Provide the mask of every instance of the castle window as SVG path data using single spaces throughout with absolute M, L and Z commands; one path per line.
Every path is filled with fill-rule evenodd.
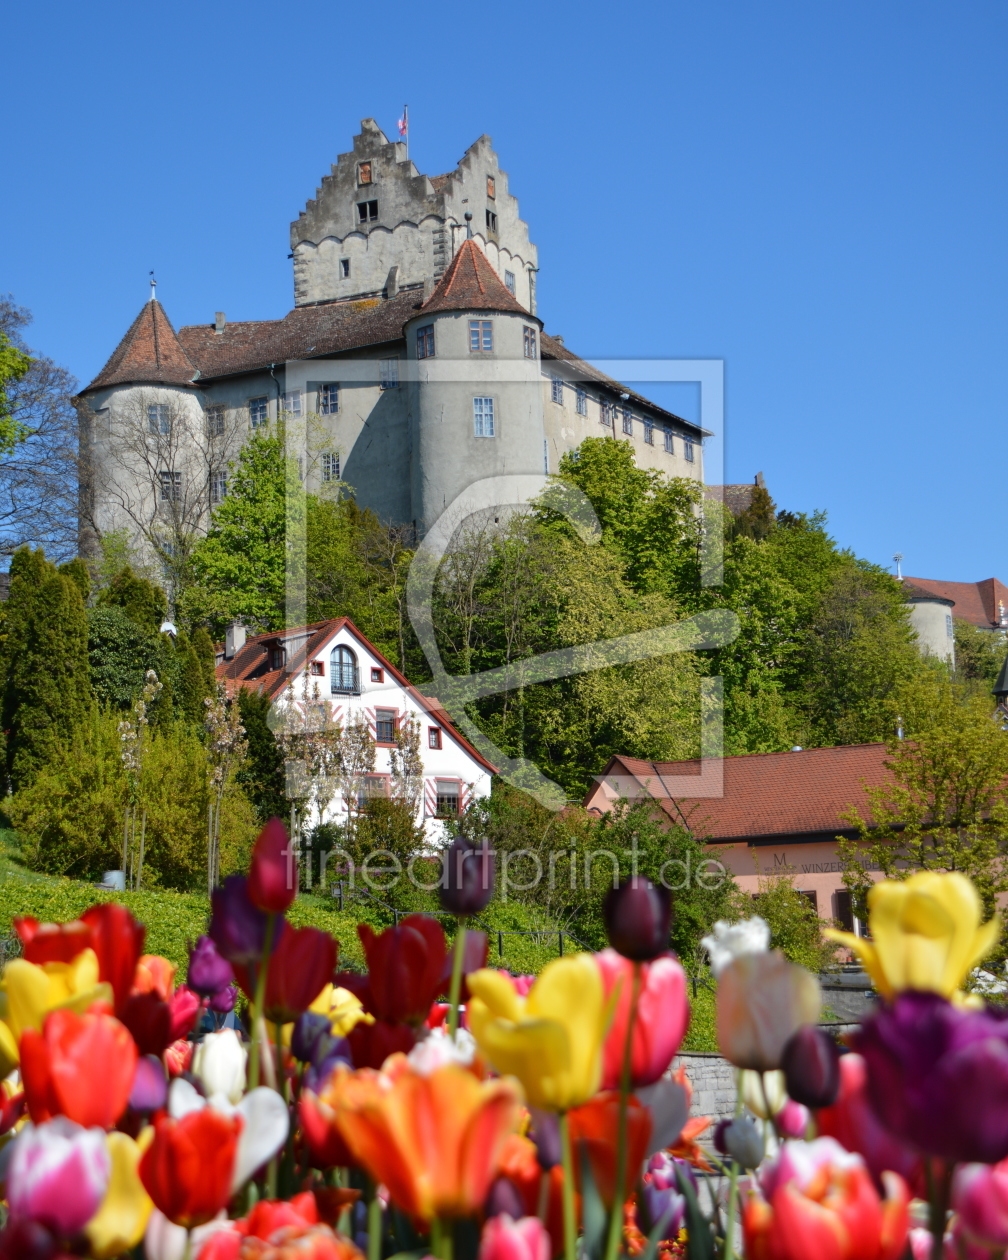
M 516 280 L 515 273 L 509 270 L 505 270 L 505 286 L 514 297 L 516 293 Z
M 417 330 L 417 358 L 421 359 L 435 356 L 434 325 L 428 325 L 422 327 Z
M 551 399 L 553 403 L 564 406 L 564 384 L 562 379 L 556 376 L 551 376 Z
M 357 203 L 358 219 L 359 223 L 365 223 L 377 221 L 378 215 L 378 203 L 376 199 L 368 201 Z
M 321 385 L 319 392 L 319 400 L 320 414 L 329 415 L 337 414 L 339 409 L 339 385 L 335 383 L 326 383 Z
M 210 488 L 211 502 L 215 503 L 219 503 L 226 497 L 227 489 L 227 480 L 226 473 L 220 472 L 213 472 L 210 477 Z
M 358 184 L 362 186 L 372 184 L 373 180 L 372 171 L 372 164 L 369 160 L 358 164 Z
M 223 436 L 225 430 L 225 408 L 221 405 L 212 405 L 207 408 L 206 415 L 207 437 Z
M 674 454 L 674 447 L 673 434 L 671 430 L 667 429 L 664 432 L 664 448 L 667 453 Z
M 429 748 L 437 750 L 442 749 L 442 733 L 440 727 L 431 726 L 428 732 L 428 742 Z
M 624 434 L 632 436 L 633 432 L 633 423 L 632 414 L 628 409 L 623 409 L 622 414 L 622 430 Z
M 341 258 L 339 263 L 340 271 L 340 278 L 349 278 L 351 273 L 350 270 L 350 258 Z
M 352 650 L 344 646 L 337 646 L 332 651 L 330 657 L 330 685 L 332 694 L 359 694 L 360 690 L 357 660 Z
M 524 358 L 535 359 L 537 356 L 537 338 L 536 329 L 525 325 L 524 330 Z
M 683 436 L 683 450 L 684 458 L 689 462 L 694 462 L 694 444 L 692 438 L 688 436 Z
M 171 422 L 168 404 L 152 404 L 147 407 L 149 430 L 152 434 L 161 435 L 171 435 Z
M 397 357 L 379 360 L 379 382 L 381 390 L 397 389 L 399 385 L 399 361 Z
M 493 351 L 493 337 L 492 322 L 488 320 L 469 320 L 469 348 L 471 353 L 488 353 Z
M 612 423 L 612 418 L 610 404 L 604 400 L 600 400 L 600 423 L 605 426 L 610 426 Z
M 387 709 L 376 709 L 375 736 L 377 743 L 391 744 L 395 741 L 396 711 Z
M 578 415 L 587 416 L 587 396 L 586 391 L 582 388 L 578 388 L 576 392 L 576 410 Z
M 488 230 L 493 233 L 497 232 L 497 214 L 488 208 L 486 211 L 486 225 Z
M 491 176 L 487 176 L 487 196 L 491 199 L 495 199 L 495 179 Z
M 268 422 L 268 398 L 264 396 L 250 399 L 248 404 L 250 423 L 253 429 L 265 426 Z
M 474 433 L 476 437 L 484 437 L 491 438 L 495 436 L 494 400 L 490 397 L 477 397 L 473 399 L 474 413 Z
M 951 614 L 946 614 L 946 632 L 948 638 L 954 638 L 953 620 Z
M 326 483 L 338 481 L 340 477 L 340 458 L 338 453 L 323 453 L 322 457 L 321 472 L 321 479 L 323 483 Z
M 644 418 L 644 442 L 652 446 L 654 443 L 654 424 L 652 420 L 648 418 Z
M 182 495 L 182 471 L 166 471 L 159 472 L 160 490 L 160 499 L 164 502 L 180 502 Z
M 300 418 L 302 414 L 301 395 L 301 390 L 295 390 L 283 394 L 283 406 L 285 411 L 295 418 Z

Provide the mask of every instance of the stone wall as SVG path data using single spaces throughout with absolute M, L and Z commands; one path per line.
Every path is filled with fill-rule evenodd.
M 683 1065 L 693 1089 L 690 1112 L 691 1116 L 709 1116 L 716 1120 L 733 1115 L 735 1110 L 736 1094 L 734 1070 L 731 1064 L 720 1055 L 712 1052 L 683 1052 L 673 1060 L 673 1072 Z

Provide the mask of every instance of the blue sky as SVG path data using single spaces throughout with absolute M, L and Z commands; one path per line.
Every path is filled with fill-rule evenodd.
M 882 565 L 900 549 L 906 573 L 961 581 L 1008 575 L 1006 551 L 1006 149 L 1008 8 L 998 3 L 867 2 L 588 4 L 442 9 L 414 4 L 177 3 L 170 5 L 35 3 L 6 11 L 7 178 L 0 204 L 0 285 L 36 314 L 30 339 L 85 381 L 95 374 L 145 299 L 148 270 L 174 323 L 281 316 L 293 303 L 287 227 L 366 115 L 392 133 L 404 100 L 411 106 L 411 157 L 429 174 L 449 170 L 479 133 L 489 132 L 540 250 L 539 302 L 546 327 L 588 357 L 716 357 L 726 361 L 726 477 L 742 482 L 761 470 L 780 507 L 826 511 L 838 541 Z

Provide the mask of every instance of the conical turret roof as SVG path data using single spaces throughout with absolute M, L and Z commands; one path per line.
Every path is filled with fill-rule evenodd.
M 173 327 L 159 302 L 154 299 L 146 302 L 104 367 L 87 388 L 87 390 L 122 384 L 138 383 L 189 385 L 197 374 L 197 370 L 180 343 Z
M 466 239 L 431 296 L 421 309 L 422 314 L 458 311 L 504 311 L 529 316 L 529 312 L 522 306 L 501 281 L 489 261 L 473 239 Z

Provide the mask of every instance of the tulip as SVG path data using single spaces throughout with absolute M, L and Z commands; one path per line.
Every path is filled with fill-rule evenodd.
M 374 1017 L 365 1012 L 360 999 L 348 989 L 327 984 L 322 990 L 309 1009 L 314 1012 L 326 1015 L 329 1020 L 333 1037 L 344 1038 L 360 1022 L 372 1022 Z
M 849 1053 L 841 1057 L 839 1065 L 840 1084 L 837 1098 L 831 1106 L 818 1111 L 816 1121 L 820 1135 L 833 1137 L 848 1150 L 857 1153 L 863 1158 L 877 1185 L 881 1188 L 881 1173 L 886 1170 L 897 1172 L 906 1180 L 918 1197 L 927 1197 L 921 1157 L 911 1148 L 888 1132 L 877 1117 L 868 1099 L 866 1063 L 860 1054 Z
M 668 950 L 671 918 L 671 894 L 667 888 L 654 886 L 648 878 L 635 876 L 629 881 L 608 891 L 604 900 L 602 911 L 609 943 L 618 953 L 631 960 L 641 962 L 655 958 Z
M 129 1251 L 139 1243 L 144 1234 L 153 1205 L 139 1178 L 138 1167 L 141 1154 L 141 1145 L 120 1131 L 105 1135 L 111 1170 L 107 1191 L 96 1215 L 91 1218 L 85 1228 L 93 1260 L 108 1260 Z
M 120 1011 L 121 1020 L 129 1030 L 141 1054 L 159 1056 L 173 1040 L 171 1033 L 171 1012 L 168 1004 L 152 992 L 131 995 Z
M 296 929 L 281 920 L 277 943 L 269 960 L 263 1012 L 270 1021 L 282 1024 L 290 1023 L 308 1009 L 326 985 L 331 983 L 337 955 L 337 944 L 333 937 L 321 929 L 310 927 Z M 255 977 L 251 968 L 236 961 L 235 973 L 240 986 L 250 1000 L 255 998 Z
M 22 943 L 22 956 L 26 961 L 38 965 L 52 962 L 69 963 L 84 949 L 91 947 L 91 928 L 80 920 L 64 923 L 42 923 L 30 916 L 14 916 L 12 923 Z
M 240 1122 L 208 1106 L 176 1119 L 162 1115 L 155 1120 L 153 1141 L 140 1160 L 139 1173 L 142 1183 L 156 1207 L 169 1220 L 188 1229 L 210 1220 L 226 1207 L 232 1193 L 232 1181 Z
M 219 954 L 213 940 L 208 935 L 200 935 L 190 951 L 187 975 L 187 985 L 202 997 L 209 999 L 229 986 L 234 981 L 234 974 L 230 962 Z
M 246 1065 L 248 1054 L 234 1029 L 226 1029 L 220 1032 L 206 1034 L 194 1051 L 191 1068 L 192 1073 L 200 1080 L 208 1096 L 220 1093 L 232 1104 L 237 1104 L 241 1099 L 246 1083 Z
M 631 1081 L 633 1086 L 646 1086 L 660 1079 L 680 1046 L 689 1018 L 685 973 L 675 957 L 667 955 L 640 966 L 640 986 L 631 1041 Z M 602 1089 L 610 1089 L 619 1087 L 631 1003 L 634 965 L 611 948 L 595 955 L 596 964 L 601 971 L 606 999 L 615 1001 L 613 1020 L 604 1044 Z
M 328 1018 L 309 1009 L 302 1014 L 295 1023 L 291 1039 L 291 1050 L 295 1058 L 306 1064 L 323 1060 L 329 1050 L 335 1043 Z
M 958 872 L 944 873 L 923 870 L 902 881 L 880 880 L 868 893 L 870 940 L 827 928 L 826 935 L 850 948 L 857 955 L 881 995 L 889 1000 L 906 989 L 930 991 L 950 999 L 976 965 L 990 953 L 999 938 L 1001 925 L 998 915 L 981 925 L 982 906 L 975 888 L 967 877 Z
M 995 1163 L 1008 1156 L 1008 1022 L 984 1011 L 959 1009 L 936 994 L 911 990 L 899 994 L 891 1005 L 881 1005 L 851 1038 L 852 1047 L 865 1057 L 868 1079 L 868 1096 L 877 1116 L 891 1133 L 928 1154 L 959 1162 Z
M 212 910 L 209 933 L 220 955 L 232 964 L 257 964 L 261 958 L 265 947 L 268 925 L 268 915 L 253 904 L 248 895 L 246 876 L 231 875 L 226 877 L 221 886 L 213 890 L 211 901 Z M 277 936 L 274 932 L 272 946 L 276 948 Z
M 784 1047 L 781 1063 L 789 1096 L 798 1103 L 814 1109 L 830 1106 L 836 1098 L 840 1083 L 840 1053 L 835 1041 L 824 1031 L 811 1025 L 805 1025 L 795 1031 Z
M 536 1216 L 526 1216 L 516 1220 L 508 1213 L 491 1217 L 486 1223 L 481 1236 L 478 1260 L 550 1260 L 551 1252 L 550 1237 L 541 1221 Z
M 344 1038 L 332 1043 L 326 1054 L 316 1063 L 309 1064 L 302 1076 L 302 1089 L 309 1089 L 317 1093 L 322 1089 L 332 1072 L 342 1065 L 348 1068 L 353 1068 L 352 1055 L 348 1040 Z
M 48 1016 L 42 1033 L 27 1029 L 22 1038 L 22 1073 L 29 1112 L 36 1123 L 42 1123 L 59 1113 L 86 1127 L 111 1128 L 125 1111 L 134 1079 L 138 1055 L 136 1046 L 127 1029 L 111 1015 L 97 1013 L 78 1015 L 69 1010 L 58 1010 Z
M 359 924 L 357 930 L 367 960 L 368 976 L 364 1005 L 378 1018 L 391 1022 L 422 1023 L 427 1017 L 431 1004 L 443 987 L 443 977 L 448 953 L 443 931 L 436 921 L 425 916 L 410 915 L 400 921 L 399 925 L 376 934 L 368 924 Z
M 253 849 L 247 885 L 248 896 L 254 906 L 268 913 L 283 914 L 295 900 L 299 883 L 296 857 L 283 823 L 275 816 L 266 823 L 256 840 Z
M 439 1068 L 452 1064 L 464 1067 L 471 1067 L 476 1057 L 476 1045 L 474 1039 L 467 1029 L 459 1029 L 454 1036 L 442 1029 L 435 1029 L 415 1045 L 407 1056 L 411 1069 L 421 1075 L 428 1075 Z
M 481 912 L 492 899 L 494 886 L 494 870 L 492 855 L 485 840 L 479 849 L 459 836 L 442 853 L 443 871 L 439 894 L 441 907 L 449 913 L 461 916 L 468 916 Z
M 212 1220 L 190 1231 L 169 1221 L 155 1206 L 149 1216 L 143 1242 L 144 1254 L 147 1260 L 202 1260 L 217 1254 L 218 1260 L 238 1260 L 237 1244 L 232 1250 L 215 1251 L 215 1245 L 219 1236 L 231 1236 L 238 1245 L 244 1236 L 237 1232 L 236 1223 L 220 1214 Z
M 214 994 L 209 1000 L 208 1009 L 216 1014 L 226 1014 L 233 1010 L 237 1002 L 238 990 L 236 984 L 232 983 Z
M 174 978 L 176 967 L 165 958 L 158 955 L 142 955 L 137 963 L 131 993 L 133 994 L 153 992 L 164 1001 L 169 1001 L 174 990 Z
M 492 1183 L 483 1207 L 483 1216 L 488 1219 L 497 1216 L 506 1215 L 516 1220 L 524 1215 L 524 1201 L 521 1191 L 514 1181 L 503 1175 L 499 1175 Z
M 0 984 L 0 1071 L 5 1076 L 20 1062 L 20 1042 L 23 1032 L 30 1028 L 40 1032 L 48 1012 L 62 1008 L 78 1011 L 86 1010 L 96 1002 L 113 1003 L 111 985 L 99 982 L 98 960 L 94 951 L 89 948 L 82 951 L 69 963 L 52 962 L 39 965 L 20 959 L 14 959 L 5 966 Z
M 166 1049 L 162 1057 L 170 1078 L 176 1077 L 187 1071 L 191 1063 L 194 1047 L 192 1043 L 187 1040 L 181 1040 L 173 1043 Z
M 330 1083 L 323 1083 L 320 1095 L 310 1087 L 303 1087 L 298 1100 L 298 1114 L 301 1134 L 309 1150 L 312 1166 L 324 1170 L 334 1167 L 345 1167 L 355 1164 L 354 1159 L 336 1122 L 336 1113 L 329 1100 L 331 1094 Z
M 393 1201 L 408 1214 L 424 1220 L 471 1215 L 481 1207 L 498 1167 L 506 1137 L 516 1128 L 521 1107 L 515 1085 L 505 1080 L 480 1081 L 466 1069 L 451 1065 L 422 1076 L 412 1071 L 405 1059 L 390 1059 L 383 1074 L 367 1070 L 336 1073 L 327 1092 L 342 1136 L 356 1159 L 376 1182 L 386 1185 Z
M 689 1108 L 689 1094 L 680 1081 L 666 1077 L 649 1086 L 638 1087 L 635 1093 L 636 1098 L 647 1110 L 651 1119 L 651 1136 L 647 1155 L 676 1144 L 688 1120 Z
M 95 1214 L 108 1189 L 111 1164 L 104 1133 L 97 1129 L 86 1129 L 63 1116 L 43 1124 L 25 1126 L 12 1145 L 6 1177 L 6 1194 L 11 1221 L 27 1220 L 40 1224 L 58 1236 L 67 1238 L 77 1234 Z
M 746 1256 L 760 1258 L 820 1257 L 835 1260 L 898 1260 L 907 1241 L 909 1190 L 897 1173 L 883 1174 L 887 1197 L 881 1201 L 861 1159 L 846 1152 L 831 1138 L 821 1138 L 809 1143 L 785 1141 L 776 1160 L 764 1168 L 760 1181 L 763 1196 L 751 1195 L 743 1210 L 743 1230 Z
M 609 1017 L 601 973 L 592 954 L 576 954 L 548 962 L 525 1000 L 519 997 L 513 986 L 496 971 L 484 969 L 469 976 L 471 998 L 468 1009 L 469 1026 L 482 1053 L 498 1072 L 515 1076 L 522 1082 L 529 1104 L 546 1110 L 563 1111 L 587 1101 L 598 1090 L 602 1072 L 601 1052 Z
M 702 938 L 701 945 L 708 953 L 712 975 L 718 980 L 722 971 L 739 956 L 764 953 L 769 950 L 770 930 L 768 923 L 758 915 L 733 924 L 722 919 L 714 923 L 713 934 Z
M 651 1119 L 648 1111 L 632 1094 L 627 1101 L 627 1154 L 624 1169 L 624 1185 L 620 1192 L 617 1188 L 617 1146 L 619 1130 L 620 1091 L 603 1091 L 585 1104 L 574 1109 L 569 1114 L 570 1135 L 574 1152 L 581 1146 L 588 1159 L 599 1195 L 607 1208 L 611 1208 L 618 1192 L 624 1202 L 631 1192 L 647 1153 L 651 1130 Z M 575 1180 L 580 1181 L 580 1160 L 575 1159 Z
M 202 1003 L 196 992 L 183 983 L 173 993 L 168 1004 L 170 1009 L 170 1039 L 174 1041 L 188 1035 L 196 1025 L 202 1009 Z
M 737 1091 L 745 1107 L 760 1119 L 770 1120 L 778 1114 L 787 1103 L 786 1083 L 782 1071 L 775 1071 L 763 1073 L 751 1071 L 742 1071 L 737 1074 Z
M 132 991 L 137 964 L 142 953 L 146 930 L 124 906 L 110 902 L 93 906 L 82 914 L 81 919 L 91 930 L 92 947 L 97 955 L 100 979 L 110 984 L 113 991 L 116 1014 L 122 1010 Z
M 764 1137 L 752 1119 L 743 1115 L 720 1121 L 714 1131 L 714 1146 L 721 1154 L 729 1157 L 745 1169 L 756 1169 L 762 1161 L 765 1152 Z
M 356 1067 L 380 1069 L 389 1056 L 396 1053 L 408 1053 L 416 1042 L 416 1032 L 410 1024 L 392 1023 L 382 1020 L 372 1020 L 371 1023 L 360 1022 L 347 1037 L 353 1063 Z
M 554 1113 L 533 1107 L 531 1110 L 529 1136 L 534 1143 L 536 1156 L 539 1165 L 545 1172 L 562 1163 L 561 1141 L 557 1118 Z
M 168 1086 L 164 1067 L 159 1059 L 151 1054 L 139 1057 L 129 1098 L 129 1107 L 134 1111 L 147 1114 L 160 1109 L 165 1105 Z
M 738 956 L 721 970 L 716 997 L 717 1041 L 723 1054 L 737 1066 L 764 1072 L 779 1068 L 784 1047 L 793 1032 L 803 1024 L 816 1022 L 820 1008 L 820 987 L 817 978 L 803 968 L 790 962 L 778 950 L 771 953 L 748 953 Z
M 952 1205 L 957 1215 L 957 1230 L 966 1241 L 976 1247 L 1001 1252 L 1008 1248 L 1008 1160 L 994 1165 L 976 1164 L 961 1165 L 955 1172 L 952 1187 Z
M 774 1117 L 774 1124 L 779 1136 L 786 1138 L 801 1138 L 806 1134 L 811 1117 L 808 1107 L 789 1098 L 781 1109 Z

